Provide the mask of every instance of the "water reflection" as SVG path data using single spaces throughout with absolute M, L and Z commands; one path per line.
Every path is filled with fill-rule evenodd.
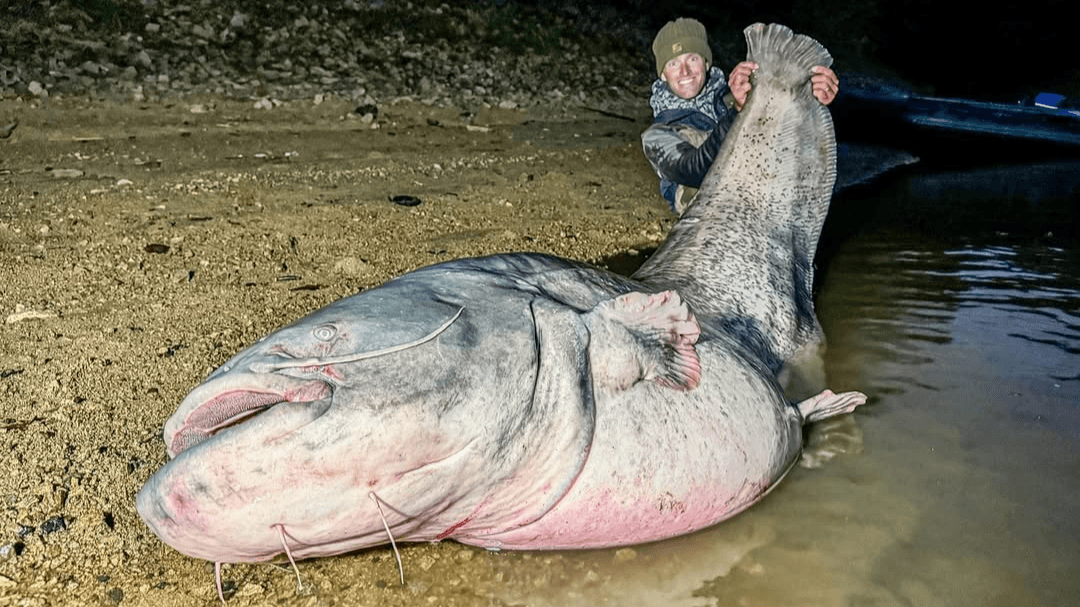
M 1080 586 L 1064 573 L 1080 564 L 1080 550 L 1073 539 L 1080 530 L 1080 461 L 1075 454 L 1080 443 L 1080 387 L 1075 380 L 1080 361 L 1080 257 L 1075 250 L 1031 243 L 1004 246 L 983 238 L 965 236 L 963 244 L 935 237 L 875 233 L 847 242 L 838 253 L 820 297 L 822 319 L 838 357 L 832 375 L 856 378 L 870 393 L 884 389 L 875 415 L 861 418 L 867 452 L 856 468 L 882 475 L 880 490 L 892 499 L 878 514 L 888 517 L 898 503 L 919 514 L 912 528 L 874 556 L 876 578 L 898 604 L 988 604 L 1073 605 Z

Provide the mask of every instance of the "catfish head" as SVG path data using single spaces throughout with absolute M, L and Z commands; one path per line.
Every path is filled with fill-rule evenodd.
M 452 289 L 438 289 L 438 275 L 403 278 L 328 306 L 268 336 L 233 357 L 195 388 L 165 425 L 164 438 L 171 460 L 148 480 L 137 496 L 138 513 L 162 540 L 184 554 L 217 562 L 269 561 L 286 551 L 299 558 L 337 554 L 396 540 L 424 541 L 494 534 L 528 524 L 545 514 L 569 489 L 586 460 L 594 426 L 594 406 L 588 359 L 588 331 L 577 311 L 531 294 L 477 280 L 463 280 Z

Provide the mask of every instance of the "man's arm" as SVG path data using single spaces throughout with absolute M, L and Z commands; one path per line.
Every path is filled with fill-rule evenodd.
M 655 125 L 646 130 L 642 135 L 644 153 L 660 177 L 679 184 L 695 188 L 700 187 L 701 183 L 716 157 L 721 146 L 734 121 L 735 112 L 727 112 L 700 146 L 695 146 L 677 133 L 677 127 L 665 125 Z

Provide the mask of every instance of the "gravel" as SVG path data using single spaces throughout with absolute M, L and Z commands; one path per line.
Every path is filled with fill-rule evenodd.
M 385 103 L 403 97 L 438 106 L 524 108 L 554 104 L 574 104 L 609 110 L 644 101 L 653 77 L 647 56 L 651 29 L 600 9 L 522 7 L 511 2 L 450 4 L 430 1 L 330 0 L 323 2 L 212 0 L 42 0 L 10 4 L 0 16 L 5 34 L 0 41 L 0 95 L 51 98 L 76 95 L 132 101 L 166 101 L 204 94 L 246 99 L 272 109 L 275 100 L 342 96 L 360 105 Z

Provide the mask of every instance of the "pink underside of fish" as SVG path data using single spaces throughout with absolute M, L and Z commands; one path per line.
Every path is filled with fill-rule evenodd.
M 778 393 L 772 401 L 761 399 L 763 380 L 749 373 L 733 373 L 724 387 L 732 391 L 760 395 L 753 399 L 723 398 L 718 384 L 707 377 L 694 391 L 682 392 L 643 382 L 628 391 L 598 399 L 597 426 L 588 460 L 569 491 L 548 513 L 530 524 L 494 533 L 461 525 L 447 536 L 463 543 L 498 549 L 569 549 L 605 547 L 653 541 L 693 532 L 731 517 L 760 500 L 786 474 L 801 452 L 801 422 L 796 411 Z M 663 393 L 665 398 L 643 398 L 641 391 Z

